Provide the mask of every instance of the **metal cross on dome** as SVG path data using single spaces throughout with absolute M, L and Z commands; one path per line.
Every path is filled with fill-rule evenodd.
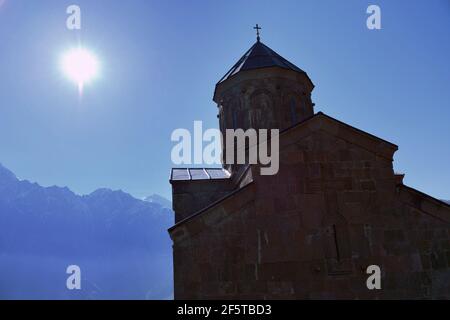
M 260 34 L 259 30 L 263 29 L 260 27 L 259 26 L 257 23 L 255 27 L 252 28 L 256 30 L 257 36 L 257 40 L 259 43 L 260 39 Z

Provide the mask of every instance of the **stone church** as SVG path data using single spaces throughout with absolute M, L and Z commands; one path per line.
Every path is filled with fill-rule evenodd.
M 392 143 L 319 112 L 315 113 L 311 96 L 314 86 L 307 73 L 282 57 L 260 41 L 259 36 L 257 41 L 216 85 L 213 101 L 217 103 L 220 129 L 279 128 L 279 172 L 274 175 L 260 175 L 259 165 L 249 164 L 234 165 L 224 164 L 222 168 L 172 168 L 171 179 L 175 225 L 168 230 L 173 241 L 174 285 L 175 299 L 450 299 L 450 205 L 403 184 L 403 174 L 396 174 L 393 169 L 393 156 L 398 147 Z M 367 268 L 372 265 L 379 266 L 381 273 L 381 289 L 367 289 Z

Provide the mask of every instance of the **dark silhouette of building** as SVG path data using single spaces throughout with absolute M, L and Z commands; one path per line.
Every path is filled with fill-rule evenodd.
M 258 40 L 216 85 L 214 100 L 217 104 L 221 131 L 230 128 L 280 128 L 279 171 L 276 175 L 260 175 L 259 165 L 224 165 L 222 169 L 172 169 L 171 181 L 176 224 L 169 230 L 173 243 L 175 299 L 297 299 L 450 298 L 450 207 L 445 203 L 403 184 L 403 176 L 393 172 L 393 156 L 398 147 L 394 144 L 339 121 L 321 112 L 314 113 L 311 95 L 314 86 L 307 74 L 263 44 Z M 381 268 L 381 289 L 369 290 L 365 282 L 369 276 L 366 271 L 371 264 Z

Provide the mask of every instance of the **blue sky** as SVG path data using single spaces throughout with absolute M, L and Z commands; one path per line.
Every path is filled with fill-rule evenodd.
M 193 129 L 193 120 L 204 120 L 204 127 L 217 127 L 216 108 L 212 98 L 215 83 L 255 41 L 253 25 L 258 22 L 263 28 L 261 41 L 307 72 L 316 86 L 313 95 L 315 109 L 399 145 L 394 164 L 395 171 L 406 173 L 405 183 L 438 198 L 450 199 L 450 152 L 449 148 L 450 126 L 450 2 L 446 0 L 418 1 L 205 1 L 167 1 L 9 0 L 0 0 L 0 162 L 19 176 L 46 185 L 68 186 L 77 193 L 86 194 L 101 186 L 124 190 L 140 198 L 156 192 L 170 199 L 169 171 L 172 166 L 170 152 L 173 145 L 169 137 L 175 128 Z M 58 65 L 61 54 L 79 41 L 98 55 L 102 66 L 101 77 L 85 88 L 83 99 L 79 100 L 76 87 L 63 76 Z M 82 31 L 66 30 L 66 6 L 78 4 L 82 11 Z M 374 31 L 366 29 L 366 9 L 369 4 L 379 4 L 382 15 L 382 29 Z

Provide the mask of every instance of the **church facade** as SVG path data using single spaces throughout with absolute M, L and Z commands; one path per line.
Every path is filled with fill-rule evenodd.
M 217 104 L 220 129 L 279 129 L 279 172 L 274 175 L 261 175 L 258 164 L 225 164 L 219 169 L 195 168 L 173 169 L 171 175 L 175 225 L 168 230 L 173 241 L 174 285 L 175 299 L 430 299 L 450 298 L 450 205 L 403 184 L 403 176 L 393 171 L 393 156 L 398 147 L 394 144 L 337 120 L 321 112 L 315 113 L 311 95 L 314 85 L 305 72 L 276 53 L 258 40 L 217 84 L 213 99 Z M 381 273 L 381 288 L 368 289 L 368 266 L 378 266 Z

